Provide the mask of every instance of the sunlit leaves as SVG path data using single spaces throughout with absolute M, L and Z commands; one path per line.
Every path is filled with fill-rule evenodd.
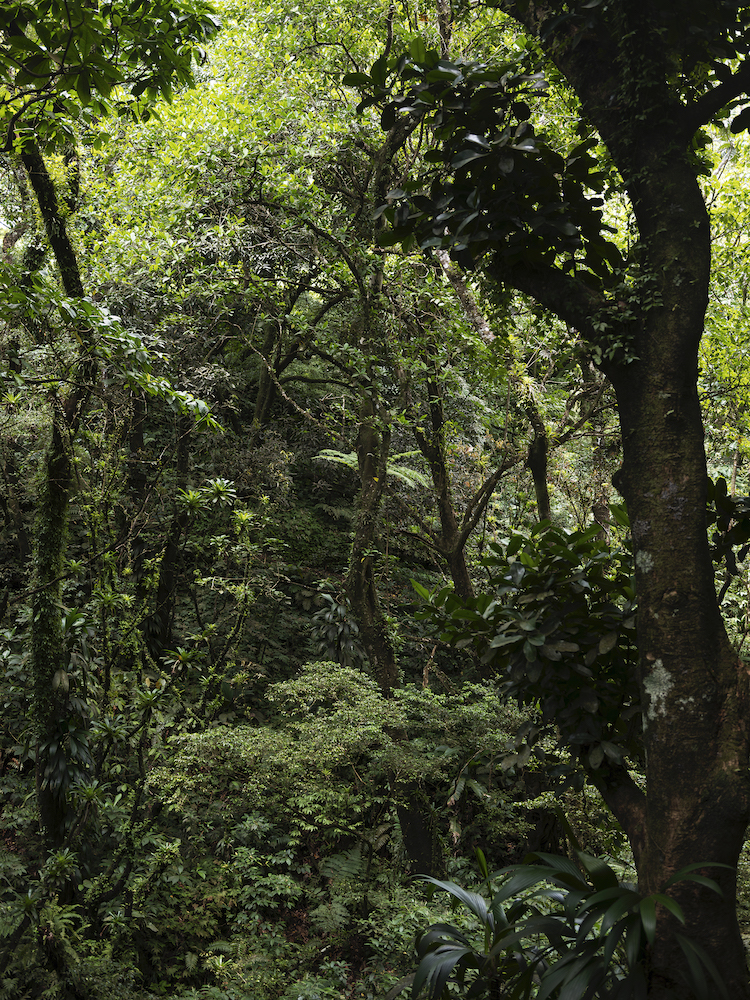
M 5 148 L 23 144 L 26 135 L 31 133 L 45 144 L 71 137 L 76 123 L 91 124 L 113 112 L 141 117 L 158 97 L 170 99 L 174 85 L 193 83 L 193 66 L 204 58 L 203 43 L 218 30 L 219 23 L 210 6 L 200 0 L 177 3 L 154 0 L 96 6 L 78 0 L 49 0 L 43 4 L 17 4 L 0 11 L 0 108 L 3 118 Z

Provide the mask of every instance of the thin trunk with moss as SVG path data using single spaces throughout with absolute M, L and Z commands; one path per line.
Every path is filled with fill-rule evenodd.
M 65 560 L 69 504 L 74 485 L 73 451 L 76 434 L 98 375 L 98 369 L 91 350 L 91 333 L 87 326 L 79 323 L 75 331 L 80 350 L 71 384 L 76 387 L 66 398 L 56 394 L 52 405 L 50 438 L 42 461 L 33 534 L 33 588 L 31 630 L 31 661 L 34 714 L 37 733 L 37 794 L 40 819 L 47 842 L 54 846 L 63 842 L 68 818 L 67 788 L 78 770 L 85 765 L 85 756 L 79 755 L 76 761 L 69 759 L 66 735 L 71 729 L 83 730 L 87 723 L 69 701 L 68 657 L 62 626 L 63 600 L 63 572 Z M 39 206 L 47 238 L 59 269 L 65 294 L 72 299 L 82 298 L 84 293 L 77 261 L 54 185 L 39 148 L 28 142 L 20 155 Z
M 360 406 L 357 452 L 361 484 L 357 503 L 354 536 L 345 586 L 345 590 L 360 630 L 360 635 L 374 675 L 383 692 L 387 695 L 400 683 L 395 653 L 388 631 L 388 626 L 381 609 L 375 573 L 378 555 L 378 528 L 383 498 L 387 480 L 387 464 L 391 434 L 388 415 L 372 396 L 364 392 Z

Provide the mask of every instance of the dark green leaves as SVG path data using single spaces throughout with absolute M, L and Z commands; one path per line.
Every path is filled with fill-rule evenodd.
M 413 982 L 412 997 L 426 991 L 431 1000 L 448 996 L 448 982 L 457 984 L 459 996 L 472 997 L 497 995 L 518 1000 L 554 998 L 572 1000 L 615 997 L 646 1000 L 646 948 L 655 942 L 660 922 L 669 915 L 683 925 L 686 918 L 680 905 L 664 892 L 643 896 L 620 880 L 607 862 L 575 849 L 574 860 L 542 853 L 529 855 L 523 865 L 506 868 L 490 877 L 482 855 L 479 866 L 489 890 L 494 879 L 501 883 L 488 905 L 482 897 L 451 882 L 425 879 L 448 894 L 475 919 L 478 935 L 445 923 L 434 924 L 417 938 L 419 965 Z M 687 961 L 684 980 L 691 995 L 707 998 L 713 990 L 726 997 L 726 991 L 716 968 L 700 947 L 683 935 L 675 935 Z M 667 887 L 687 878 L 704 878 L 690 874 L 694 867 L 714 867 L 703 863 L 674 874 Z M 705 878 L 706 888 L 718 890 L 716 883 Z
M 484 562 L 491 576 L 492 591 L 463 602 L 447 588 L 429 598 L 429 606 L 418 615 L 432 621 L 444 640 L 457 647 L 471 646 L 484 664 L 493 666 L 504 681 L 505 693 L 523 705 L 539 708 L 543 721 L 558 728 L 561 739 L 590 771 L 622 765 L 625 749 L 639 753 L 633 721 L 639 710 L 635 671 L 635 613 L 630 552 L 621 549 L 611 550 L 597 537 L 598 526 L 583 532 L 567 532 L 544 523 L 531 534 L 517 533 L 502 544 L 492 546 L 492 555 Z
M 750 128 L 750 106 L 741 109 L 743 110 L 731 121 L 730 128 L 732 133 L 737 134 Z
M 721 476 L 715 482 L 709 479 L 707 486 L 707 522 L 709 527 L 715 525 L 715 530 L 711 537 L 713 560 L 718 562 L 725 558 L 730 569 L 736 572 L 733 550 L 741 546 L 738 555 L 741 561 L 747 556 L 750 539 L 750 496 L 729 496 L 726 480 Z
M 382 238 L 383 246 L 415 241 L 421 248 L 444 247 L 463 263 L 470 264 L 492 250 L 513 264 L 538 265 L 560 256 L 576 261 L 576 267 L 588 268 L 599 280 L 608 281 L 624 263 L 617 247 L 606 238 L 600 212 L 601 200 L 590 195 L 602 190 L 603 180 L 592 150 L 597 140 L 585 140 L 564 158 L 531 126 L 532 109 L 544 99 L 544 81 L 540 74 L 524 72 L 523 64 L 488 65 L 464 61 L 448 62 L 417 39 L 411 42 L 408 53 L 376 61 L 369 77 L 359 72 L 344 79 L 364 92 L 361 108 L 374 104 L 382 106 L 381 125 L 387 130 L 401 120 L 430 126 L 436 144 L 424 159 L 428 166 L 405 186 L 404 195 L 381 210 L 394 229 Z

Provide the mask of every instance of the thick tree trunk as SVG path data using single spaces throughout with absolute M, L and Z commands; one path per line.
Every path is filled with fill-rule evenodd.
M 277 345 L 277 339 L 278 335 L 272 320 L 268 321 L 258 369 L 258 384 L 253 414 L 253 424 L 252 431 L 253 441 L 257 440 L 262 427 L 266 424 L 268 416 L 276 396 L 276 386 L 267 367 L 273 363 L 272 356 Z
M 703 327 L 709 261 L 707 217 L 697 184 L 675 166 L 661 181 L 665 202 L 659 207 L 651 190 L 652 210 L 666 217 L 678 203 L 686 223 L 672 220 L 668 236 L 651 235 L 653 263 L 668 269 L 661 290 L 665 306 L 637 338 L 638 362 L 611 373 L 618 396 L 625 462 L 615 482 L 626 500 L 631 520 L 639 607 L 638 634 L 647 769 L 646 838 L 638 874 L 644 891 L 660 891 L 669 877 L 688 864 L 703 860 L 736 867 L 750 813 L 750 784 L 748 780 L 748 676 L 728 640 L 718 608 L 706 529 L 706 471 L 701 414 L 696 389 L 697 347 Z M 706 872 L 722 886 L 724 897 L 690 883 L 677 884 L 670 892 L 684 905 L 688 935 L 714 956 L 721 955 L 721 969 L 732 997 L 750 996 L 744 952 L 736 919 L 736 878 L 734 870 L 711 869 Z M 660 920 L 652 958 L 653 978 L 650 997 L 677 996 L 679 978 L 674 975 L 684 962 L 671 921 Z
M 699 408 L 694 383 L 654 363 L 618 391 L 625 439 L 625 462 L 617 483 L 628 504 L 633 532 L 639 605 L 638 631 L 648 785 L 644 849 L 638 868 L 643 891 L 661 891 L 667 879 L 686 865 L 703 860 L 731 866 L 732 870 L 706 869 L 721 885 L 724 897 L 690 883 L 679 884 L 670 891 L 686 911 L 688 934 L 712 955 L 722 955 L 721 968 L 732 997 L 749 996 L 744 951 L 736 919 L 736 867 L 750 811 L 747 740 L 747 674 L 727 639 L 717 606 L 705 524 L 705 464 Z M 662 920 L 653 952 L 654 984 L 650 997 L 672 996 L 675 971 L 685 963 L 669 922 Z
M 638 606 L 639 682 L 643 698 L 647 793 L 643 809 L 633 807 L 632 795 L 621 817 L 637 850 L 639 881 L 644 892 L 663 890 L 668 879 L 686 865 L 706 861 L 730 866 L 705 870 L 723 889 L 723 898 L 703 886 L 681 881 L 667 891 L 684 906 L 687 936 L 708 952 L 723 975 L 730 998 L 750 998 L 750 983 L 736 916 L 736 866 L 750 812 L 750 771 L 748 767 L 748 675 L 728 640 L 718 608 L 706 529 L 706 471 L 701 414 L 697 394 L 697 356 L 707 302 L 710 267 L 710 230 L 690 144 L 694 131 L 713 114 L 683 103 L 663 34 L 652 23 L 653 4 L 618 3 L 603 7 L 584 27 L 559 17 L 560 5 L 539 0 L 532 4 L 509 1 L 501 5 L 537 37 L 577 92 L 587 116 L 599 132 L 623 178 L 637 221 L 639 273 L 648 283 L 648 301 L 632 299 L 635 319 L 629 326 L 617 318 L 615 303 L 554 268 L 532 274 L 506 263 L 503 276 L 557 312 L 595 344 L 603 343 L 594 321 L 606 309 L 608 345 L 619 344 L 629 363 L 603 362 L 618 397 L 624 461 L 615 483 L 627 501 L 634 544 Z M 675 936 L 676 922 L 662 912 L 659 916 L 649 969 L 649 1000 L 690 997 L 686 960 Z M 618 803 L 618 778 L 613 773 L 608 802 Z M 681 5 L 660 5 L 677 18 Z

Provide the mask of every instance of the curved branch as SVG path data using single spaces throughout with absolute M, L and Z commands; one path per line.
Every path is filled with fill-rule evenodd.
M 497 282 L 508 285 L 533 298 L 591 341 L 598 339 L 592 324 L 593 317 L 608 303 L 603 294 L 571 274 L 567 274 L 555 266 L 534 269 L 522 264 L 511 265 L 503 261 L 499 255 L 495 255 L 488 264 L 487 271 Z
M 678 124 L 684 140 L 688 141 L 701 126 L 706 124 L 723 108 L 732 100 L 747 92 L 750 87 L 750 58 L 745 58 L 742 62 L 739 70 L 727 80 L 722 82 L 696 100 L 686 105 L 682 116 Z
M 467 504 L 463 517 L 460 535 L 460 545 L 464 544 L 476 526 L 499 481 L 506 472 L 523 461 L 525 456 L 520 454 L 504 459 L 501 465 L 482 485 Z

